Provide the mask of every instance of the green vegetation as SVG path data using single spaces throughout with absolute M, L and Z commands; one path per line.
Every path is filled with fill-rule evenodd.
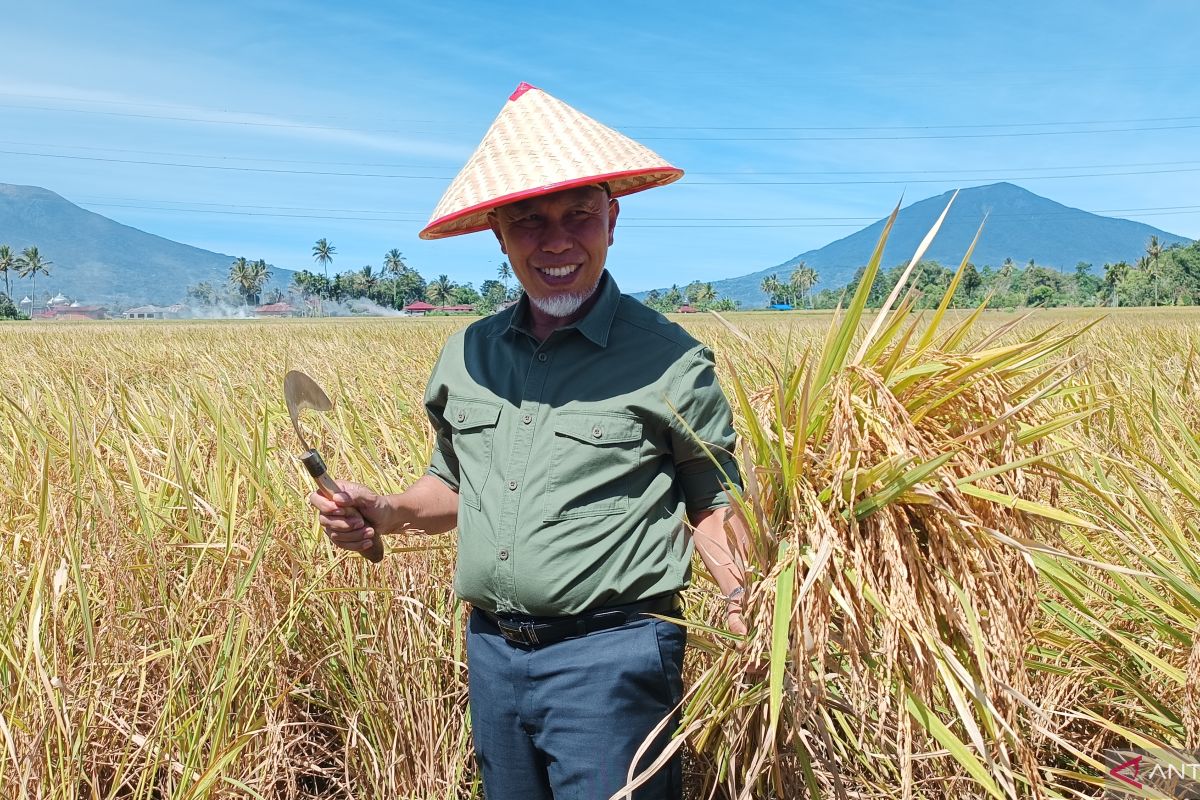
M 992 307 L 1188 306 L 1200 304 L 1200 242 L 1163 248 L 1155 236 L 1150 238 L 1144 256 L 1132 264 L 1121 262 L 1104 264 L 1098 275 L 1091 264 L 1080 262 L 1071 273 L 1065 273 L 1030 261 L 1022 268 L 1007 259 L 998 267 L 968 263 L 953 301 L 953 307 L 972 307 L 988 296 Z M 916 304 L 917 309 L 936 306 L 955 273 L 933 260 L 918 264 L 914 286 L 921 295 Z M 845 288 L 821 290 L 814 295 L 811 308 L 832 309 L 856 292 L 865 270 L 860 269 Z M 879 272 L 872 284 L 868 299 L 868 307 L 880 307 L 905 268 L 905 264 Z M 773 295 L 772 302 L 791 302 L 784 290 L 772 293 L 764 279 L 763 290 Z
M 262 302 L 273 303 L 287 300 L 298 306 L 311 297 L 332 302 L 365 300 L 385 308 L 400 309 L 421 299 L 435 305 L 471 305 L 478 314 L 490 313 L 505 302 L 516 299 L 520 292 L 520 285 L 508 286 L 512 271 L 507 262 L 501 262 L 497 272 L 499 279 L 485 280 L 477 291 L 471 283 L 459 284 L 444 273 L 430 282 L 406 262 L 401 252 L 394 248 L 385 253 L 382 270 L 369 265 L 329 277 L 327 269 L 337 248 L 322 237 L 313 247 L 314 260 L 321 264 L 324 274 L 303 270 L 295 273 L 286 293 L 277 289 L 262 295 L 263 289 L 271 274 L 271 266 L 261 259 L 254 261 L 239 256 L 231 265 L 227 285 L 223 287 L 204 281 L 187 287 L 188 301 L 203 307 L 225 305 L 256 305 Z
M 677 285 L 673 285 L 667 292 L 661 293 L 656 290 L 649 292 L 643 301 L 648 306 L 663 313 L 677 312 L 682 306 L 687 305 L 699 311 L 732 311 L 737 309 L 737 304 L 730 299 L 719 297 L 711 282 L 694 281 L 681 290 Z

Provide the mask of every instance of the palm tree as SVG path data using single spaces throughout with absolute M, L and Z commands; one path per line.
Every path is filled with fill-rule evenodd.
M 365 265 L 360 272 L 358 277 L 358 281 L 367 299 L 374 302 L 376 300 L 375 293 L 378 288 L 380 279 L 378 273 L 374 273 L 372 265 Z
M 249 266 L 247 277 L 247 287 L 255 305 L 259 304 L 261 292 L 265 284 L 271 277 L 272 273 L 268 264 L 262 258 L 251 263 Z
M 1152 235 L 1149 240 L 1146 250 L 1147 255 L 1152 263 L 1152 268 L 1150 272 L 1154 288 L 1154 306 L 1159 305 L 1158 298 L 1159 257 L 1164 250 L 1156 235 Z
M 769 298 L 769 305 L 774 305 L 782 289 L 782 285 L 776 275 L 770 275 L 762 279 L 760 286 L 761 291 L 767 294 Z
M 17 261 L 8 244 L 0 244 L 0 273 L 3 273 L 5 286 L 5 293 L 11 300 L 11 287 L 9 275 L 10 270 L 15 271 Z
M 712 304 L 717 299 L 717 294 L 711 282 L 706 282 L 697 286 L 694 292 L 695 305 L 699 308 L 706 308 Z
M 454 286 L 446 274 L 441 274 L 437 279 L 430 283 L 426 289 L 426 295 L 428 302 L 434 305 L 446 305 L 448 301 L 453 295 Z
M 407 266 L 404 260 L 401 252 L 397 249 L 393 248 L 386 253 L 383 265 L 383 270 L 385 274 L 390 274 L 393 278 L 393 307 L 398 309 L 399 305 L 398 297 L 400 278 Z
M 317 240 L 312 250 L 314 260 L 321 264 L 324 269 L 326 279 L 328 279 L 328 264 L 332 262 L 333 256 L 336 252 L 336 248 L 324 238 Z
M 816 271 L 808 267 L 804 261 L 800 261 L 790 275 L 790 285 L 797 297 L 804 296 L 808 299 L 808 306 L 812 308 L 811 289 L 818 279 Z
M 1117 288 L 1128 272 L 1128 264 L 1122 261 L 1115 263 L 1106 263 L 1104 266 L 1105 277 L 1104 282 L 1105 287 L 1109 289 L 1110 295 L 1110 304 L 1115 307 L 1119 305 L 1119 300 L 1117 292 Z
M 48 276 L 49 272 L 48 267 L 54 263 L 47 260 L 43 260 L 36 246 L 29 246 L 23 251 L 21 257 L 15 262 L 20 277 L 31 279 L 31 294 L 30 319 L 32 319 L 34 307 L 36 306 L 35 279 L 38 273 Z
M 228 279 L 228 283 L 237 290 L 242 297 L 244 302 L 249 302 L 251 291 L 251 263 L 244 257 L 238 257 L 231 264 Z
M 502 261 L 498 268 L 498 275 L 504 287 L 506 299 L 508 294 L 507 280 L 513 276 L 511 267 L 507 261 Z
M 328 264 L 332 262 L 334 253 L 336 253 L 336 248 L 328 242 L 326 238 L 320 238 L 315 244 L 312 250 L 314 260 L 321 264 L 324 269 L 324 273 L 327 284 L 328 282 Z

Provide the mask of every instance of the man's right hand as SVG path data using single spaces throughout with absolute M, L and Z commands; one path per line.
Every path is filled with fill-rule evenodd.
M 340 490 L 331 500 L 315 492 L 308 495 L 308 502 L 320 512 L 319 519 L 322 528 L 333 544 L 339 548 L 355 552 L 366 552 L 376 547 L 380 537 L 388 530 L 389 509 L 383 497 L 361 484 L 339 480 L 335 482 Z

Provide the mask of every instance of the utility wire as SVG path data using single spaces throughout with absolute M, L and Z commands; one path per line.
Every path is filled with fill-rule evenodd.
M 800 181 L 706 181 L 682 180 L 678 186 L 789 185 L 901 185 L 913 183 L 951 183 L 985 181 L 1034 180 L 1047 180 L 1198 172 L 1200 167 L 1099 173 L 1080 173 L 1060 175 L 1000 176 L 974 176 L 967 178 L 860 180 Z M 446 181 L 446 176 L 284 169 L 260 167 L 246 167 L 227 165 L 213 165 L 100 157 L 23 151 L 0 150 L 0 155 L 11 155 L 84 161 L 240 172 L 370 178 L 429 180 Z
M 880 218 L 818 218 L 809 219 L 846 219 L 859 221 L 843 223 L 774 223 L 774 219 L 807 219 L 798 218 L 659 218 L 676 222 L 692 222 L 701 224 L 639 224 L 640 219 L 651 220 L 656 218 L 635 218 L 620 225 L 621 229 L 636 228 L 690 228 L 694 229 L 767 228 L 864 228 L 863 222 L 876 223 Z M 316 219 L 334 221 L 358 221 L 382 223 L 424 223 L 424 215 L 409 219 L 380 216 L 333 216 L 318 214 L 300 214 L 210 209 L 169 208 L 143 205 L 81 201 L 80 205 L 88 207 L 119 208 L 187 214 L 213 214 L 290 219 Z M 1137 210 L 1124 210 L 1120 212 L 1135 217 L 1200 214 L 1200 206 L 1190 206 L 1192 210 L 1132 212 Z M 1027 218 L 1032 219 L 1068 215 L 1076 212 L 1005 213 L 991 214 L 990 218 L 1004 217 Z M 946 225 L 966 224 L 962 221 L 947 221 Z M 388 214 L 393 212 L 365 212 L 367 213 Z M 1098 214 L 1116 212 L 1084 212 Z M 758 224 L 759 219 L 766 224 Z
M 762 170 L 711 171 L 699 170 L 687 170 L 689 176 L 746 176 L 893 175 L 959 174 L 974 172 L 1019 172 L 1045 170 L 1074 170 L 1167 166 L 1200 165 L 1200 160 L 1183 161 L 1141 162 L 1125 163 L 1022 167 L 959 168 L 897 170 L 770 171 Z M 97 152 L 109 152 L 182 158 L 308 165 L 313 166 L 339 166 L 371 168 L 448 170 L 453 171 L 455 167 L 433 164 L 374 163 L 269 158 L 254 156 L 236 156 L 224 154 L 184 153 L 170 151 L 159 151 L 125 148 L 48 144 L 44 142 L 0 141 L 0 145 L 37 148 L 46 147 Z
M 1089 129 L 1068 131 L 1014 131 L 993 133 L 892 136 L 804 137 L 741 137 L 638 136 L 646 140 L 677 141 L 838 141 L 983 138 L 995 138 L 1173 130 L 1200 127 L 1200 124 Z M 1199 120 L 1197 116 L 1110 120 L 1013 123 L 960 123 L 901 126 L 776 127 L 753 126 L 741 127 L 673 126 L 653 126 L 631 125 L 621 127 L 641 129 L 676 130 L 813 131 L 929 130 L 944 129 L 979 129 L 1005 127 L 1028 127 L 1080 125 L 1101 125 L 1151 122 Z M 249 127 L 334 131 L 352 133 L 393 134 L 410 134 L 418 131 L 411 129 L 360 129 L 323 125 L 243 120 L 226 120 L 88 109 L 77 109 L 0 103 L 0 108 L 142 119 Z M 448 122 L 444 125 L 461 127 L 461 123 Z
M 159 204 L 204 206 L 235 210 L 241 209 L 338 213 L 425 217 L 427 212 L 391 209 L 355 209 L 219 203 L 162 199 L 103 196 L 85 196 L 77 202 L 84 204 L 172 211 L 185 209 L 161 208 L 141 204 Z M 804 216 L 756 217 L 654 217 L 622 215 L 622 221 L 718 222 L 864 221 L 875 222 L 882 218 L 877 216 Z M 1095 214 L 1135 214 L 1141 212 L 1181 211 L 1200 210 L 1200 205 L 1104 209 L 1085 212 Z M 1037 216 L 1075 213 L 1072 211 L 1057 212 L 1006 212 L 991 213 L 989 217 L 1029 216 L 1033 213 Z M 117 203 L 131 203 L 140 205 L 119 206 Z

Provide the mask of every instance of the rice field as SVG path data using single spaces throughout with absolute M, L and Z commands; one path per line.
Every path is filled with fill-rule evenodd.
M 714 593 L 698 569 L 687 612 L 695 623 L 684 744 L 694 797 L 1091 797 L 1102 790 L 1101 750 L 1122 745 L 1200 747 L 1200 313 L 1194 310 L 1039 311 L 1032 315 L 948 312 L 935 340 L 902 309 L 870 339 L 871 313 L 852 320 L 842 362 L 830 314 L 740 314 L 678 318 L 716 351 L 753 480 L 741 502 L 752 531 L 745 552 L 753 572 L 748 642 L 720 636 Z M 463 648 L 464 609 L 451 594 L 452 539 L 426 536 L 390 542 L 391 555 L 379 566 L 333 550 L 319 534 L 280 387 L 288 368 L 311 373 L 335 401 L 335 411 L 307 427 L 334 474 L 395 491 L 422 474 L 432 446 L 420 398 L 440 346 L 462 318 L 215 322 L 6 324 L 0 327 L 0 467 L 0 604 L 0 798 L 480 798 L 471 756 Z M 956 565 L 924 585 L 922 563 Z

